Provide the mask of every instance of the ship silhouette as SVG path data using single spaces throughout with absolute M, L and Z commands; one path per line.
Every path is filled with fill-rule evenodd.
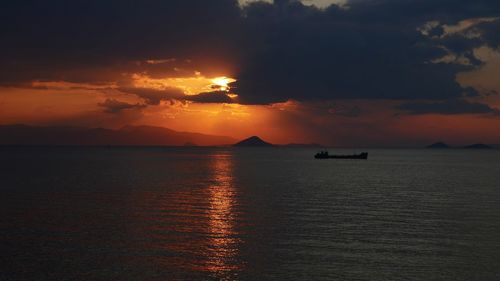
M 368 158 L 368 154 L 367 152 L 359 153 L 361 154 L 345 155 L 331 155 L 327 152 L 329 151 L 322 151 L 313 156 L 317 159 L 354 159 L 367 160 Z

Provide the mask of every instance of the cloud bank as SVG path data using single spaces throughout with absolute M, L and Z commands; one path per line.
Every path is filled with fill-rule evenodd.
M 242 103 L 253 104 L 265 104 L 293 99 L 299 100 L 346 99 L 444 99 L 461 97 L 466 92 L 471 95 L 471 89 L 464 89 L 455 79 L 457 73 L 473 69 L 483 63 L 473 55 L 473 49 L 486 45 L 496 50 L 499 44 L 500 5 L 498 1 L 486 0 L 471 1 L 427 0 L 394 1 L 388 0 L 350 0 L 342 7 L 328 2 L 322 9 L 297 1 L 251 2 L 242 7 L 238 1 L 220 0 L 126 1 L 40 1 L 11 1 L 2 4 L 0 23 L 4 28 L 0 31 L 4 42 L 0 48 L 0 84 L 13 85 L 35 80 L 95 83 L 127 83 L 130 77 L 124 74 L 140 73 L 153 77 L 186 77 L 198 72 L 206 75 L 230 72 L 238 81 L 234 85 Z M 158 104 L 158 94 L 137 89 L 138 94 L 146 97 L 147 103 Z

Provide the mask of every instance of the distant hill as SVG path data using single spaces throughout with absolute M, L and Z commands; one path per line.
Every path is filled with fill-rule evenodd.
M 455 148 L 476 149 L 492 149 L 495 147 L 479 143 L 476 144 L 474 144 L 462 147 L 452 147 Z M 442 142 L 438 142 L 431 145 L 427 146 L 427 148 L 438 149 L 440 149 L 453 148 L 448 145 L 448 144 Z
M 466 146 L 463 148 L 470 149 L 493 149 L 493 147 L 488 145 L 482 144 L 474 144 Z
M 445 143 L 441 142 L 437 142 L 437 143 L 432 144 L 428 146 L 427 147 L 427 148 L 436 149 L 443 149 L 450 148 L 450 146 Z
M 11 125 L 7 126 L 0 126 L 0 145 L 112 145 L 151 146 L 183 146 L 187 143 L 205 146 L 228 145 L 234 143 L 235 139 L 224 136 L 215 136 L 196 133 L 184 132 L 180 132 L 161 127 L 143 126 L 127 126 L 117 130 L 98 128 L 68 127 L 41 127 L 21 125 Z
M 234 144 L 235 147 L 271 147 L 274 145 L 273 144 L 263 141 L 262 139 L 257 136 L 253 136 L 251 137 Z

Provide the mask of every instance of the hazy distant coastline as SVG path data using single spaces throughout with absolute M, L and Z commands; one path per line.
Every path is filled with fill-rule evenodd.
M 41 127 L 22 125 L 9 125 L 7 126 L 0 126 L 0 145 L 75 145 L 104 146 L 108 145 L 119 146 L 208 146 L 231 145 L 236 143 L 236 139 L 225 136 L 218 136 L 187 132 L 180 132 L 161 127 L 141 126 L 126 126 L 117 130 L 100 128 L 68 127 Z
M 256 136 L 241 140 L 226 136 L 211 135 L 191 132 L 182 132 L 162 127 L 146 126 L 126 126 L 119 129 L 92 128 L 80 127 L 34 126 L 17 124 L 15 125 L 0 125 L 0 146 L 7 146 L 158 146 L 191 147 L 223 146 L 230 147 L 268 147 L 291 148 L 324 148 L 329 146 L 316 143 L 300 143 L 292 141 L 287 144 L 279 144 L 268 142 Z M 384 148 L 415 148 L 444 149 L 453 148 L 476 149 L 485 149 L 500 148 L 499 144 L 484 144 L 480 143 L 465 145 L 450 145 L 443 142 L 437 142 L 427 146 L 417 146 L 409 147 L 401 146 Z M 340 149 L 349 147 L 335 147 Z
M 454 148 L 473 149 L 491 149 L 495 148 L 495 145 L 490 145 L 479 143 L 472 144 L 463 146 L 452 146 L 446 143 L 442 142 L 437 142 L 427 146 L 426 148 L 431 149 L 449 149 Z

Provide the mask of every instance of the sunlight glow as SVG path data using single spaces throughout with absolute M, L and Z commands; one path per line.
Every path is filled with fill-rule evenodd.
M 220 91 L 229 92 L 230 88 L 229 84 L 236 81 L 236 79 L 224 76 L 218 77 L 206 77 L 197 72 L 197 76 L 188 77 L 168 78 L 158 79 L 152 78 L 146 75 L 137 73 L 132 75 L 132 78 L 134 87 L 161 90 L 168 88 L 179 88 L 187 95 L 194 95 L 205 92 Z
M 217 77 L 211 80 L 213 84 L 212 88 L 218 89 L 218 90 L 222 91 L 226 91 L 226 92 L 230 90 L 230 88 L 229 84 L 235 82 L 236 80 L 232 78 L 228 78 L 228 77 L 223 76 L 221 77 Z

